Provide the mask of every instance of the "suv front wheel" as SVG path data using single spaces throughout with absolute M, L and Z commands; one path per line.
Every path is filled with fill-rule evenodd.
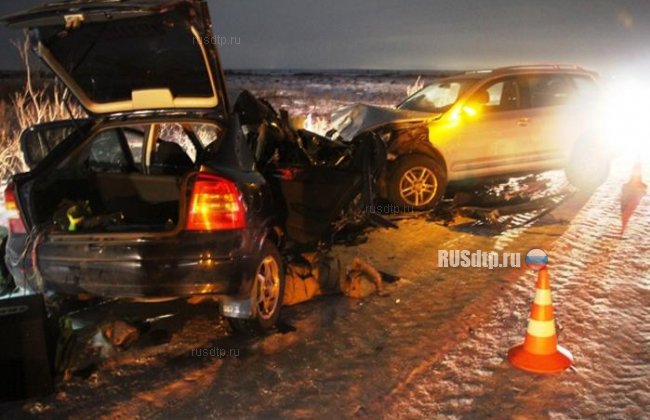
M 443 195 L 446 188 L 446 177 L 441 164 L 428 156 L 416 154 L 401 156 L 396 162 L 388 178 L 387 191 L 389 201 L 407 211 L 419 211 L 433 209 L 438 203 Z

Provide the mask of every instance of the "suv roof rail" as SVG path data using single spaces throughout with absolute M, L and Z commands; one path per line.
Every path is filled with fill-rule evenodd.
M 524 70 L 569 70 L 586 71 L 584 68 L 578 65 L 568 64 L 534 64 L 532 65 L 521 65 L 509 66 L 496 69 L 496 71 Z
M 463 74 L 483 74 L 495 72 L 494 71 L 493 69 L 479 69 L 477 70 L 473 70 L 467 71 Z
M 466 72 L 466 74 L 496 73 L 506 72 L 510 71 L 521 70 L 572 70 L 576 71 L 591 72 L 578 65 L 568 64 L 532 64 L 530 65 L 519 65 L 507 66 L 498 68 L 491 70 L 475 70 Z

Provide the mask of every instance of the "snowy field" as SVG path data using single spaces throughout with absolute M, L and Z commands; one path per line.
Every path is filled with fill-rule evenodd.
M 339 71 L 317 72 L 293 71 L 264 72 L 254 71 L 227 72 L 226 78 L 229 85 L 249 90 L 266 99 L 278 110 L 283 108 L 289 110 L 291 116 L 310 116 L 313 123 L 312 128 L 320 129 L 326 123 L 331 112 L 342 106 L 358 102 L 368 103 L 385 106 L 395 106 L 405 99 L 408 92 L 440 77 L 454 74 L 448 71 L 406 71 L 398 72 L 376 71 Z

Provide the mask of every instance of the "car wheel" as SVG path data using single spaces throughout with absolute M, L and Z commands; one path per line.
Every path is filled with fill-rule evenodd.
M 285 275 L 281 256 L 275 244 L 266 242 L 262 249 L 261 257 L 258 262 L 250 293 L 253 318 L 247 319 L 228 318 L 229 323 L 235 332 L 251 335 L 263 334 L 273 329 L 278 321 L 283 301 L 285 285 Z
M 578 147 L 572 152 L 567 165 L 565 169 L 565 173 L 568 180 L 573 186 L 581 190 L 593 191 L 605 182 L 609 174 L 610 168 L 610 162 L 609 158 L 601 153 L 593 153 L 588 156 L 585 155 L 585 151 L 594 147 L 587 148 L 584 144 L 582 147 Z
M 407 211 L 416 211 L 432 209 L 437 205 L 443 195 L 446 188 L 446 177 L 441 164 L 427 155 L 405 155 L 398 159 L 390 173 L 387 186 L 388 198 L 392 203 Z

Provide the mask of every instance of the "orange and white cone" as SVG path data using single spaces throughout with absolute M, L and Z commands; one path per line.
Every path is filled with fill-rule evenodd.
M 642 170 L 641 163 L 640 159 L 635 162 L 631 175 L 630 180 L 627 185 L 635 187 L 642 189 L 646 189 L 647 187 L 645 183 L 643 183 L 642 176 Z
M 554 319 L 548 270 L 544 268 L 539 271 L 536 289 L 536 293 L 526 334 L 524 343 L 509 349 L 508 359 L 512 365 L 523 370 L 536 373 L 559 373 L 571 366 L 573 362 L 573 357 L 569 351 L 558 345 Z
M 623 185 L 621 196 L 621 219 L 622 223 L 621 232 L 624 233 L 631 217 L 641 200 L 646 195 L 647 186 L 643 183 L 642 176 L 641 164 L 640 160 L 635 163 L 629 182 Z

